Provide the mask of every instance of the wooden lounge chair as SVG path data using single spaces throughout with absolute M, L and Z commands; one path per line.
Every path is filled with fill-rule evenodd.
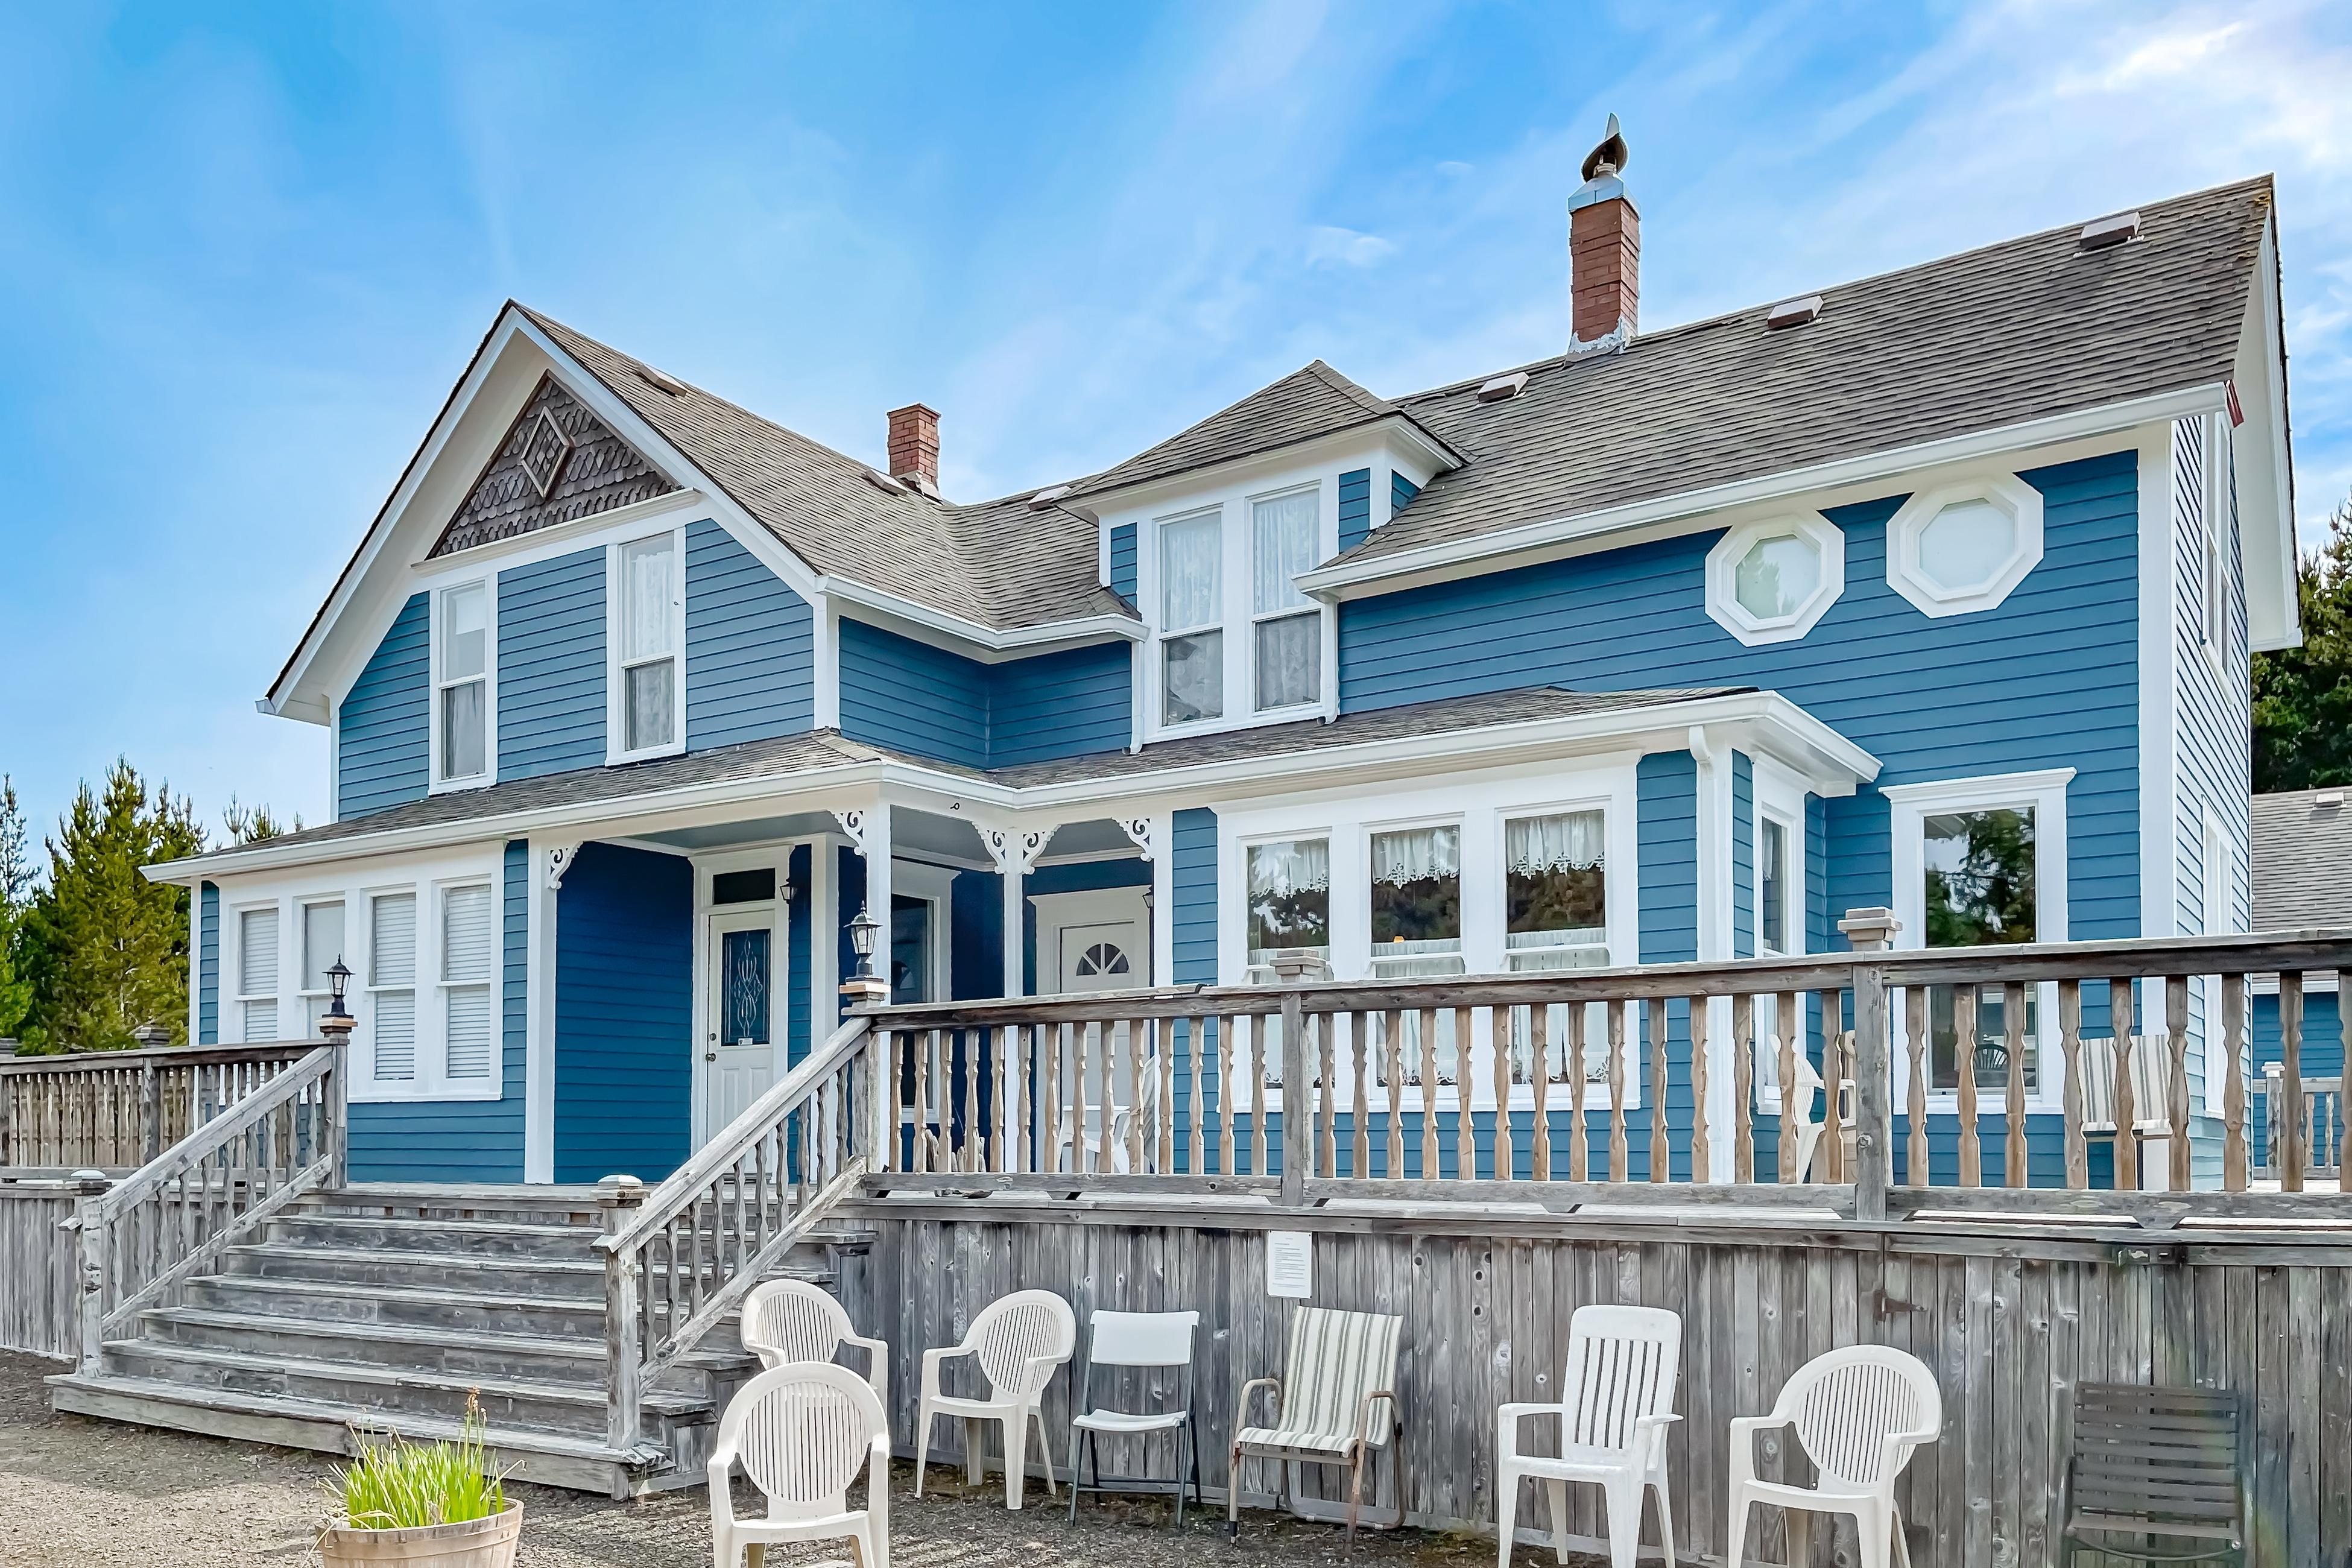
M 1293 1321 L 1284 1377 L 1254 1379 L 1243 1386 L 1236 1406 L 1236 1419 L 1246 1418 L 1251 1394 L 1261 1386 L 1272 1389 L 1276 1405 L 1272 1426 L 1238 1428 L 1234 1436 L 1228 1487 L 1228 1532 L 1238 1535 L 1240 1460 L 1246 1456 L 1279 1460 L 1286 1478 L 1292 1466 L 1302 1463 L 1348 1468 L 1350 1481 L 1346 1526 L 1351 1539 L 1360 1521 L 1365 1471 L 1380 1447 L 1390 1446 L 1399 1525 L 1404 1518 L 1402 1426 L 1394 1388 L 1402 1319 L 1396 1316 L 1301 1307 Z
M 2058 1568 L 2070 1568 L 2079 1552 L 2151 1563 L 2246 1563 L 2243 1405 L 2233 1394 L 2201 1389 L 2084 1383 L 2076 1385 L 2072 1442 L 2061 1515 L 2064 1521 L 2058 1555 Z

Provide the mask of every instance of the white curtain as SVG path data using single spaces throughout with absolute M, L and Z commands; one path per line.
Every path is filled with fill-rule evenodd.
M 1255 613 L 1262 615 L 1281 609 L 1308 607 L 1312 602 L 1297 589 L 1293 578 L 1316 565 L 1319 492 L 1309 490 L 1254 502 L 1254 586 Z
M 1286 843 L 1252 846 L 1248 852 L 1249 891 L 1253 897 L 1286 897 L 1297 892 L 1328 891 L 1330 884 L 1328 840 L 1310 839 Z
M 473 584 L 446 591 L 443 596 L 443 681 L 449 681 L 482 675 L 487 669 L 487 589 L 482 584 Z
M 1256 628 L 1256 707 L 1262 711 L 1312 703 L 1320 698 L 1319 656 L 1321 642 L 1321 616 L 1312 612 L 1260 622 Z
M 1160 524 L 1161 630 L 1181 630 L 1216 624 L 1223 619 L 1219 599 L 1220 515 L 1209 515 Z
M 1596 810 L 1552 816 L 1513 819 L 1506 823 L 1505 853 L 1507 872 L 1517 875 L 1538 875 L 1558 871 L 1599 869 L 1606 866 L 1605 815 Z
M 665 538 L 631 545 L 623 552 L 624 630 L 624 662 L 664 656 L 674 651 L 673 603 L 675 565 L 674 541 Z
M 1448 879 L 1459 878 L 1460 829 L 1455 826 L 1444 826 L 1375 834 L 1371 839 L 1372 881 L 1377 884 L 1397 885 L 1433 879 Z

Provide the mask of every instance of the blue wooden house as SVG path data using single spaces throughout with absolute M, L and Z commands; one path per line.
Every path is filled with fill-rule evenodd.
M 154 869 L 196 890 L 191 1036 L 221 1043 L 310 1037 L 338 957 L 353 971 L 352 1167 L 363 1178 L 549 1183 L 667 1174 L 836 1024 L 851 920 L 869 911 L 899 1001 L 1266 980 L 1301 956 L 1341 979 L 1480 973 L 1830 950 L 1847 908 L 1892 907 L 1905 946 L 2242 931 L 2249 927 L 2249 654 L 2298 640 L 2273 188 L 2259 178 L 1684 326 L 1640 331 L 1635 205 L 1605 165 L 1572 197 L 1574 340 L 1557 356 L 1402 397 L 1375 394 L 1318 360 L 1104 471 L 977 504 L 939 492 L 940 415 L 919 404 L 889 414 L 887 464 L 836 453 L 518 303 L 505 306 L 265 700 L 265 710 L 328 732 L 334 819 L 321 826 Z M 2056 1032 L 2047 997 L 2027 995 L 2035 1177 L 2058 1178 Z M 1996 987 L 1964 1040 L 1951 1006 L 1933 1005 L 1939 1160 L 1955 1062 L 2004 1033 Z M 2189 1020 L 2198 1113 L 2221 1104 L 2201 1067 L 2210 999 L 2197 993 Z M 1439 1094 L 1460 1093 L 1480 1042 L 1446 1037 Z M 1600 1071 L 1610 1044 L 1591 1037 L 1562 1073 Z M 1770 1060 L 1754 1077 L 1762 1110 L 1778 1103 Z

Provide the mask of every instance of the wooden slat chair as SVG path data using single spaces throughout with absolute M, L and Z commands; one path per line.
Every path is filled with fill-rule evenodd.
M 1284 1377 L 1254 1379 L 1242 1386 L 1235 1418 L 1245 1420 L 1253 1391 L 1265 1386 L 1275 1394 L 1275 1418 L 1270 1427 L 1240 1426 L 1234 1436 L 1228 1479 L 1228 1533 L 1238 1537 L 1241 1459 L 1250 1457 L 1278 1460 L 1285 1479 L 1297 1463 L 1346 1468 L 1350 1475 L 1346 1526 L 1351 1540 L 1360 1519 L 1364 1473 L 1381 1447 L 1390 1447 L 1399 1525 L 1404 1519 L 1402 1428 L 1394 1391 L 1402 1319 L 1396 1316 L 1302 1307 L 1293 1320 Z
M 2168 1168 L 2159 1151 L 2150 1151 L 2149 1144 L 2168 1144 L 2171 1136 L 2169 1040 L 2158 1036 L 2134 1036 L 2129 1058 L 2134 1136 L 2139 1147 L 2137 1170 L 2160 1173 Z M 2087 1141 L 2112 1141 L 2116 1135 L 2113 1037 L 2084 1037 L 2078 1044 L 2082 1078 L 2083 1134 Z
M 2246 1563 L 2243 1406 L 2235 1394 L 2201 1389 L 2084 1383 L 2076 1387 L 2072 1443 L 2061 1513 L 2063 1521 L 2057 1568 L 2071 1568 L 2079 1552 L 2152 1563 L 2224 1563 L 2242 1566 Z

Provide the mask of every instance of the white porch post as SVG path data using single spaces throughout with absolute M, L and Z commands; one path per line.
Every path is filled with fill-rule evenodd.
M 526 1014 L 527 1035 L 524 1158 L 524 1180 L 528 1183 L 552 1183 L 558 904 L 562 878 L 580 847 L 577 840 L 552 842 L 536 838 L 530 840 L 527 900 Z
M 1175 906 L 1172 876 L 1172 813 L 1161 812 L 1150 817 L 1152 842 L 1164 847 L 1162 852 L 1150 856 L 1152 900 L 1150 921 L 1151 970 L 1149 982 L 1157 987 L 1174 984 L 1172 938 Z
M 869 916 L 880 928 L 876 945 L 876 974 L 885 980 L 888 980 L 891 931 L 891 873 L 892 853 L 889 804 L 881 800 L 867 809 L 836 809 L 834 815 L 865 862 L 866 884 L 863 904 Z
M 1055 832 L 1055 825 L 1027 828 L 1003 825 L 981 826 L 980 837 L 1003 881 L 1003 995 L 1011 998 L 1025 994 L 1025 878 Z
M 841 1000 L 838 988 L 841 978 L 839 947 L 842 916 L 836 895 L 837 845 L 831 837 L 819 837 L 810 842 L 810 880 L 807 894 L 810 913 L 812 969 L 811 997 L 814 1021 L 812 1047 L 828 1038 L 840 1024 Z
M 1733 957 L 1733 765 L 1730 747 L 1720 736 L 1696 726 L 1688 731 L 1688 743 L 1695 761 L 1697 833 L 1696 850 L 1697 879 L 1696 958 L 1721 963 Z M 1710 1183 L 1732 1181 L 1736 1152 L 1734 1117 L 1739 1113 L 1731 1091 L 1735 1064 L 1731 1038 L 1731 1004 L 1726 997 L 1698 1004 L 1705 1009 L 1706 1083 L 1704 1107 L 1707 1122 L 1706 1152 Z

